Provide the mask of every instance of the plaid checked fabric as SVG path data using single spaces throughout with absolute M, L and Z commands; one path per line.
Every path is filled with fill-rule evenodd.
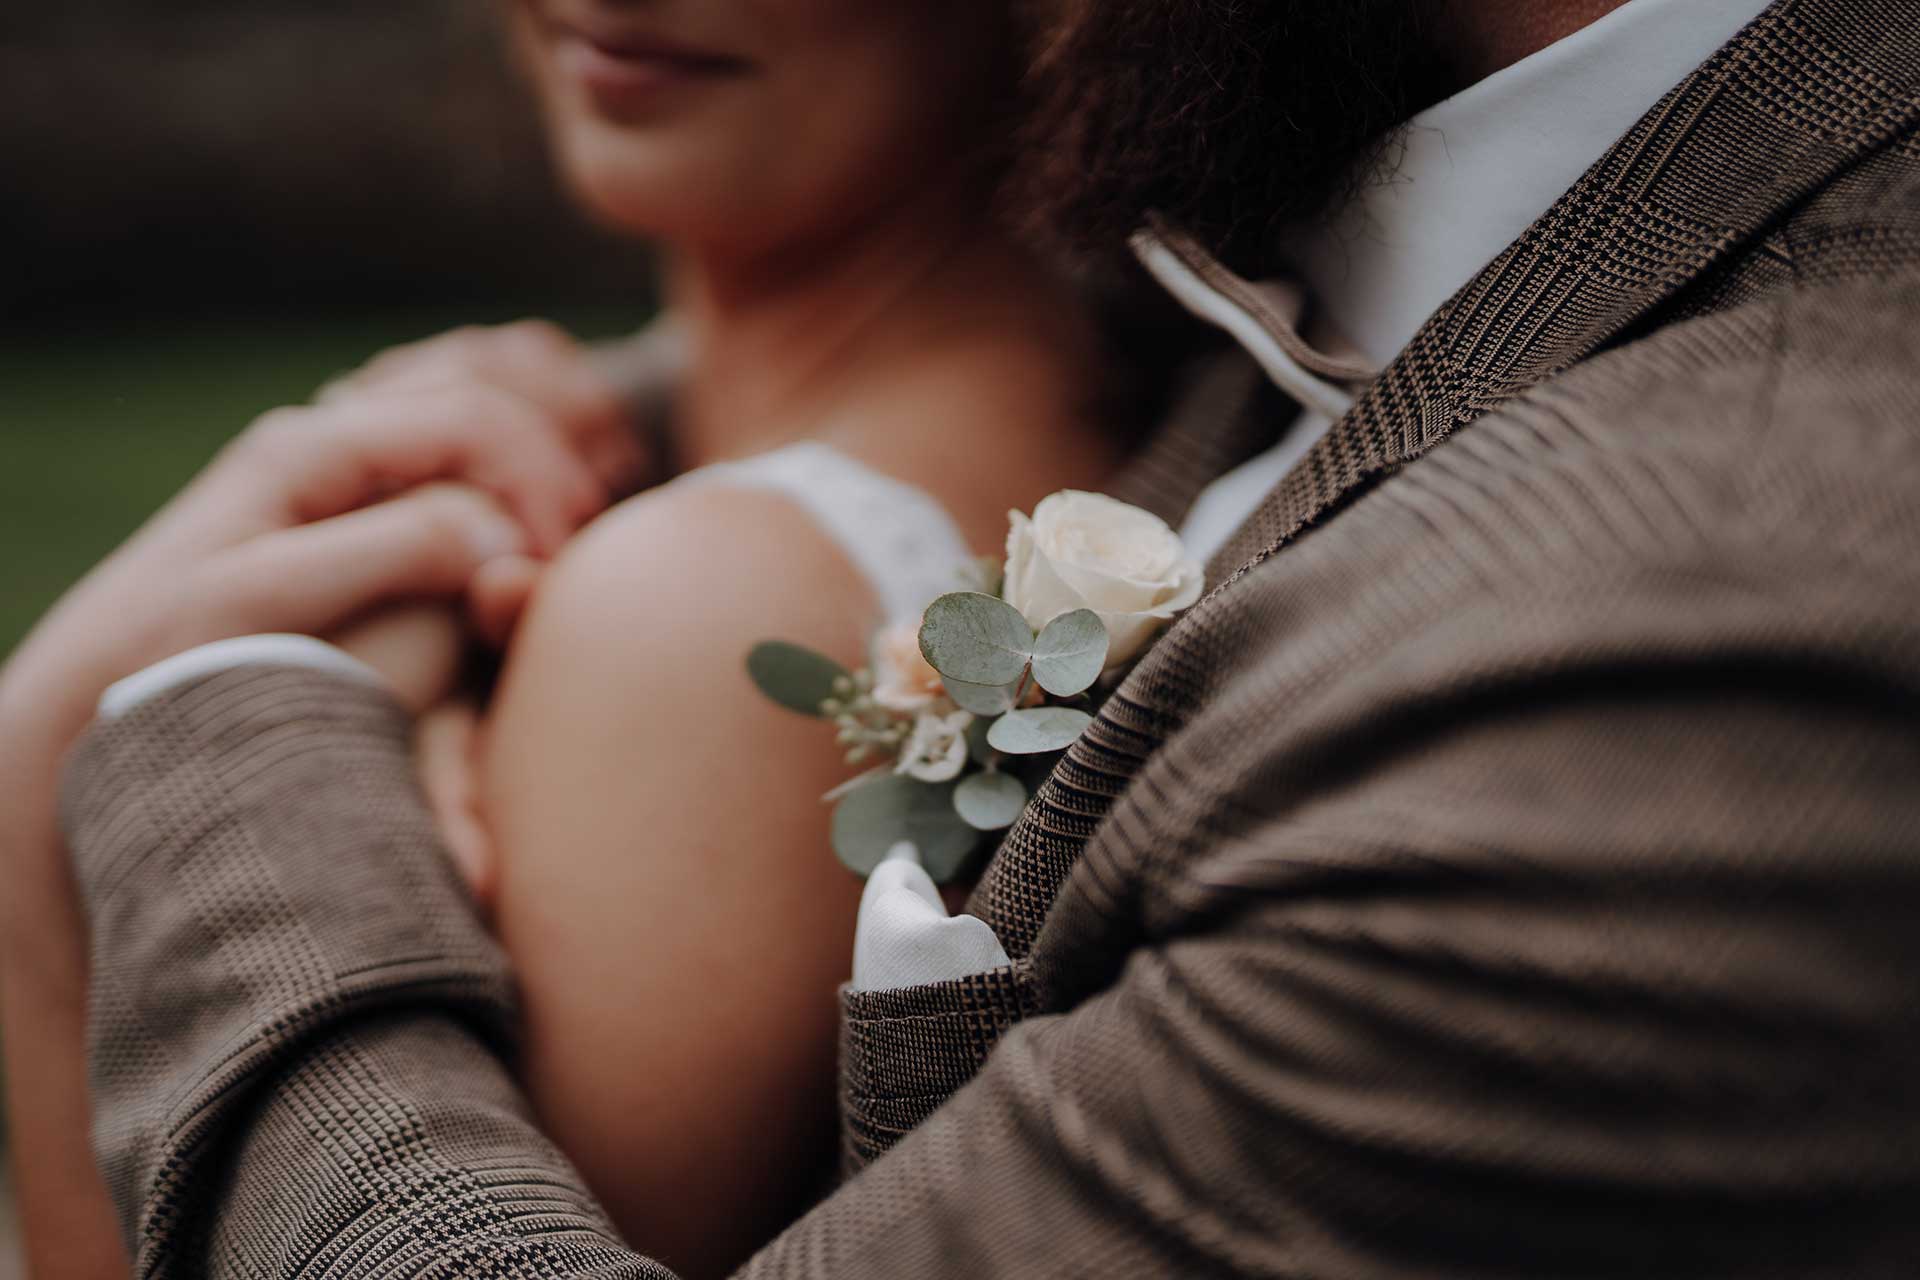
M 1216 587 L 1133 672 L 1000 848 L 973 900 L 1013 963 L 965 981 L 848 997 L 843 1052 L 847 1181 L 749 1264 L 750 1277 L 1034 1276 L 1908 1277 L 1920 1252 L 1920 737 L 1920 0 L 1780 0 L 1658 106 L 1517 243 L 1440 310 L 1214 564 Z M 410 777 L 404 719 L 372 691 L 308 671 L 257 669 L 210 676 L 93 731 L 70 772 L 66 809 L 77 880 L 93 921 L 97 1138 L 143 1277 L 661 1276 L 669 1264 L 628 1248 L 533 1122 L 508 1070 L 509 978 L 444 865 Z M 1146 453 L 1125 491 L 1168 515 L 1288 411 L 1222 373 L 1216 409 L 1178 421 Z

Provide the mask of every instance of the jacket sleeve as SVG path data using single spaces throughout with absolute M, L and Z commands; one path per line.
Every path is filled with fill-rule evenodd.
M 1780 673 L 1705 657 L 1596 698 L 1590 674 L 1489 684 L 1440 720 L 1414 706 L 1384 709 L 1361 747 L 1256 769 L 1175 872 L 1108 891 L 1149 895 L 1118 977 L 1069 1012 L 1021 1022 L 949 1103 L 754 1259 L 752 1277 L 1346 1274 L 1382 1276 L 1895 1274 L 1920 1243 L 1911 1206 L 1920 1187 L 1920 1001 L 1915 994 L 1920 755 L 1904 700 L 1877 689 L 1803 701 L 1777 692 Z M 620 1243 L 562 1158 L 539 1136 L 501 1063 L 512 1005 L 503 968 L 445 872 L 411 781 L 401 717 L 375 694 L 305 672 L 253 671 L 220 675 L 93 731 L 70 782 L 69 813 L 100 978 L 95 1045 L 101 1150 L 146 1276 L 664 1275 Z
M 414 779 L 407 718 L 385 692 L 367 682 L 300 666 L 234 667 L 171 689 L 92 727 L 69 766 L 63 805 L 77 879 L 88 910 L 93 964 L 90 1051 L 97 1151 L 142 1276 L 402 1275 L 435 1265 L 459 1274 L 665 1276 L 667 1271 L 627 1252 L 564 1158 L 540 1136 L 504 1065 L 514 1006 L 505 965 L 448 868 Z

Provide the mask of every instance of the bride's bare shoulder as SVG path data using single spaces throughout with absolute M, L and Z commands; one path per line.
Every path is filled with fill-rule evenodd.
M 773 636 L 811 645 L 856 663 L 872 606 L 869 589 L 834 543 L 801 508 L 774 492 L 715 484 L 667 486 L 629 499 L 602 516 L 566 546 L 545 575 L 514 647 L 561 664 L 602 665 L 623 684 L 649 678 L 645 658 L 670 659 L 677 677 L 688 678 L 706 668 L 731 677 L 753 643 Z

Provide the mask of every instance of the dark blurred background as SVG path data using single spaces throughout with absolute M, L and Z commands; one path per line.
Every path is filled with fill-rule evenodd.
M 294 399 L 381 347 L 460 324 L 547 314 L 595 337 L 638 326 L 649 310 L 646 252 L 589 226 L 557 192 L 527 95 L 514 77 L 497 31 L 499 6 L 486 0 L 15 0 L 0 6 L 0 549 L 0 655 L 57 592 L 189 475 L 217 444 L 265 408 Z
M 305 398 L 319 383 L 386 346 L 461 324 L 546 314 L 591 337 L 635 329 L 650 311 L 647 254 L 588 226 L 556 191 L 530 107 L 498 40 L 496 4 L 480 0 L 9 0 L 0 4 L 0 657 L 64 588 L 183 483 L 224 440 L 268 407 Z M 19 1275 L 3 1180 L 0 1184 L 0 1280 Z

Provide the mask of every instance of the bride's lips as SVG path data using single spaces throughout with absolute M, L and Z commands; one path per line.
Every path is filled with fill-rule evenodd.
M 746 60 L 693 47 L 646 33 L 598 31 L 558 22 L 551 29 L 556 64 L 563 74 L 576 81 L 603 111 L 618 115 L 643 111 L 672 90 L 700 83 L 736 76 L 750 69 Z

